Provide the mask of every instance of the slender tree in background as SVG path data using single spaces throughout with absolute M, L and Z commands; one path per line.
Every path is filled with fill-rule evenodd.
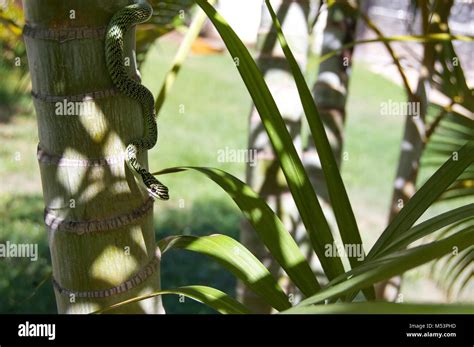
M 346 106 L 348 95 L 348 89 L 352 60 L 353 48 L 342 49 L 345 45 L 354 41 L 356 34 L 356 16 L 352 10 L 348 9 L 344 3 L 337 2 L 327 10 L 327 17 L 322 39 L 321 57 L 335 50 L 343 49 L 339 53 L 322 62 L 319 67 L 317 79 L 313 89 L 313 94 L 323 121 L 337 161 L 340 166 L 344 136 L 344 127 L 346 116 Z M 304 153 L 305 165 L 318 195 L 326 204 L 330 204 L 325 182 L 313 141 L 310 136 Z
M 331 209 L 317 153 L 311 138 L 303 151 L 302 134 L 301 106 L 289 68 L 283 54 L 279 49 L 276 35 L 265 7 L 264 6 L 259 34 L 259 52 L 258 63 L 265 74 L 265 78 L 280 108 L 296 148 L 300 151 L 308 174 L 327 215 L 331 215 Z M 249 148 L 258 151 L 256 166 L 247 165 L 247 181 L 267 202 L 276 212 L 291 232 L 311 263 L 315 272 L 320 272 L 320 267 L 308 240 L 292 198 L 274 155 L 269 139 L 254 108 L 251 113 Z M 352 48 L 347 48 L 321 64 L 314 90 L 314 96 L 320 108 L 320 112 L 337 159 L 340 164 L 343 139 L 343 130 L 352 54 Z M 309 55 L 311 22 L 315 19 L 319 5 L 317 1 L 309 2 L 275 1 L 274 6 L 277 14 L 284 27 L 285 34 L 301 68 L 305 69 Z M 345 3 L 336 3 L 328 9 L 326 23 L 323 34 L 322 55 L 334 50 L 354 40 L 356 23 L 352 10 L 345 14 Z M 299 291 L 288 282 L 282 271 L 259 241 L 257 236 L 248 223 L 244 222 L 241 231 L 242 242 L 258 256 L 272 272 L 280 278 L 283 286 L 292 299 L 299 300 Z M 240 297 L 246 305 L 260 312 L 268 312 L 269 307 L 262 303 L 245 286 L 239 285 Z
M 415 104 L 419 104 L 420 115 L 411 114 L 406 117 L 401 150 L 396 176 L 389 220 L 392 220 L 405 203 L 416 191 L 416 181 L 418 174 L 419 163 L 422 153 L 425 134 L 425 121 L 428 104 L 430 77 L 433 71 L 434 65 L 434 43 L 425 43 L 423 46 L 423 58 L 417 85 L 415 93 L 408 92 L 408 102 Z M 433 25 L 429 25 L 428 21 L 429 15 L 426 1 L 420 1 L 423 33 L 426 34 L 433 32 Z M 441 2 L 444 4 L 448 2 Z
M 356 14 L 347 6 L 347 2 L 337 1 L 325 11 L 326 17 L 322 38 L 321 56 L 337 50 L 341 50 L 336 54 L 319 65 L 317 78 L 313 88 L 313 94 L 337 163 L 340 168 L 344 141 L 344 131 L 350 74 L 352 62 L 353 47 L 344 48 L 345 44 L 355 41 L 357 20 Z M 326 182 L 312 137 L 310 134 L 303 155 L 303 163 L 325 213 L 329 217 L 333 216 L 332 209 L 328 194 Z M 319 265 L 312 265 L 319 271 Z M 334 222 L 331 227 L 336 227 Z
M 49 1 L 23 0 L 27 24 L 24 33 L 32 82 L 32 92 L 37 116 L 39 139 L 38 154 L 45 206 L 45 222 L 48 230 L 57 305 L 59 313 L 88 313 L 126 299 L 152 292 L 160 289 L 159 255 L 155 253 L 155 240 L 153 224 L 153 202 L 137 185 L 131 173 L 124 163 L 124 152 L 126 144 L 143 134 L 142 110 L 140 104 L 118 93 L 113 86 L 105 64 L 104 45 L 105 29 L 113 14 L 123 7 L 129 5 L 130 1 L 99 2 L 91 0 Z M 137 313 L 159 313 L 164 311 L 158 296 L 120 309 L 114 312 Z M 125 64 L 130 75 L 138 78 L 134 56 L 134 30 L 130 30 L 125 37 Z M 142 153 L 140 160 L 146 164 L 146 154 Z
M 435 66 L 436 58 L 435 43 L 425 42 L 423 46 L 421 66 L 415 93 L 406 85 L 408 100 L 410 104 L 419 106 L 419 114 L 410 114 L 406 116 L 405 124 L 393 193 L 389 217 L 389 223 L 395 217 L 403 206 L 415 193 L 421 158 L 425 147 L 427 126 L 426 119 L 430 96 L 431 82 Z M 423 35 L 446 32 L 448 27 L 448 17 L 454 1 L 435 1 L 431 8 L 429 0 L 419 0 L 417 4 L 421 18 L 421 31 Z M 397 277 L 377 285 L 377 296 L 384 299 L 394 301 L 399 293 L 401 278 Z

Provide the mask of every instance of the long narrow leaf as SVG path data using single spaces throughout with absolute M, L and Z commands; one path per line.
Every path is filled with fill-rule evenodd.
M 448 292 L 448 296 L 451 296 L 454 289 L 459 280 L 462 280 L 462 275 L 467 273 L 466 278 L 459 284 L 458 289 L 459 294 L 462 290 L 464 285 L 468 283 L 469 281 L 473 281 L 474 263 L 473 264 L 474 256 L 474 249 L 472 246 L 468 254 L 465 259 L 456 266 L 453 270 L 453 272 L 447 284 Z
M 376 266 L 370 262 L 363 264 L 354 270 L 357 271 L 368 270 L 333 286 L 325 288 L 315 295 L 302 301 L 299 305 L 305 305 L 316 304 L 332 298 L 355 292 L 375 283 L 379 282 L 397 275 L 441 257 L 453 251 L 453 247 L 457 247 L 460 251 L 474 244 L 474 229 L 470 229 L 461 231 L 445 239 L 404 251 L 390 257 L 388 261 L 379 260 L 380 264 Z
M 331 281 L 328 285 L 328 287 L 333 286 L 346 280 L 353 277 L 357 276 L 366 272 L 369 270 L 374 269 L 382 265 L 387 264 L 393 260 L 399 257 L 401 253 L 393 250 L 389 254 L 384 255 L 379 258 L 373 259 L 357 268 L 351 270 L 337 277 Z M 474 230 L 474 226 L 469 225 L 458 231 L 463 232 L 470 231 Z M 413 251 L 409 250 L 401 254 L 407 254 Z M 453 256 L 448 260 L 451 261 L 454 256 Z
M 462 293 L 465 289 L 469 287 L 473 280 L 472 273 L 474 273 L 474 265 L 472 264 L 470 264 L 470 276 L 465 276 L 465 278 L 461 283 L 457 290 L 457 293 L 458 295 Z M 453 284 L 452 283 L 448 289 L 448 295 L 452 295 L 451 294 L 453 290 Z
M 474 253 L 474 248 L 472 247 L 471 247 L 466 249 L 462 252 L 452 257 L 454 260 L 451 265 L 449 269 L 447 268 L 442 280 L 446 282 L 447 283 L 452 283 L 456 275 L 456 269 L 459 267 L 463 268 L 465 264 L 472 264 L 472 261 Z
M 311 296 L 319 290 L 320 286 L 305 257 L 294 240 L 284 226 L 278 217 L 266 203 L 246 184 L 230 174 L 218 169 L 199 167 L 181 167 L 179 168 L 171 168 L 160 172 L 159 174 L 171 173 L 186 170 L 193 170 L 202 174 L 216 183 L 234 200 L 244 215 L 251 224 L 258 235 L 264 244 L 293 282 L 302 292 L 306 296 Z
M 342 240 L 345 244 L 356 245 L 363 245 L 354 214 L 342 179 L 321 118 L 318 110 L 306 81 L 293 54 L 290 49 L 285 37 L 280 23 L 271 5 L 269 0 L 265 0 L 266 5 L 271 15 L 277 34 L 281 46 L 292 71 L 303 107 L 320 160 L 326 182 L 331 203 L 334 208 L 334 214 L 338 225 Z M 353 268 L 359 265 L 359 257 L 350 255 L 349 260 Z
M 474 204 L 470 204 L 465 206 L 446 212 L 419 224 L 412 228 L 382 249 L 379 254 L 382 255 L 398 250 L 402 249 L 415 241 L 420 239 L 442 228 L 457 222 L 474 219 Z
M 366 260 L 370 259 L 377 255 L 386 244 L 392 241 L 395 236 L 399 236 L 408 230 L 432 204 L 456 179 L 470 164 L 474 162 L 474 141 L 470 141 L 461 148 L 458 152 L 445 162 L 443 166 L 434 173 L 430 178 L 415 194 L 395 217 L 377 241 L 371 250 Z
M 186 34 L 182 41 L 173 61 L 172 65 L 166 76 L 155 103 L 155 111 L 158 115 L 165 101 L 166 97 L 170 91 L 177 77 L 182 65 L 189 53 L 204 24 L 207 17 L 203 11 L 198 9 L 198 12 L 195 14 Z M 210 4 L 214 4 L 217 0 L 209 0 Z
M 253 291 L 274 308 L 280 311 L 287 308 L 291 307 L 287 297 L 276 281 L 262 263 L 249 252 L 245 247 L 235 240 L 225 235 L 211 235 L 202 237 L 188 236 L 174 236 L 163 239 L 159 243 L 159 247 L 163 253 L 173 248 L 182 249 L 195 252 L 206 255 L 214 259 L 241 280 Z
M 288 311 L 282 313 L 301 314 L 472 314 L 474 311 L 474 305 L 458 304 L 409 304 L 382 302 L 361 302 L 359 303 L 339 303 L 327 305 L 323 305 L 297 306 Z
M 112 310 L 132 303 L 137 302 L 157 296 L 170 294 L 184 296 L 202 303 L 223 314 L 248 314 L 252 312 L 249 309 L 233 298 L 224 293 L 219 290 L 210 287 L 195 285 L 193 286 L 188 286 L 175 289 L 163 290 L 130 299 L 113 305 L 95 312 L 93 314 L 99 314 L 111 311 Z
M 258 67 L 245 46 L 235 33 L 215 9 L 204 0 L 196 0 L 197 4 L 204 10 L 220 34 L 233 58 L 240 74 L 255 104 L 280 163 L 289 187 L 309 236 L 312 245 L 328 278 L 333 278 L 344 271 L 341 259 L 337 257 L 326 257 L 324 250 L 325 245 L 333 244 L 334 240 L 327 221 L 314 191 L 293 143 L 284 121 Z

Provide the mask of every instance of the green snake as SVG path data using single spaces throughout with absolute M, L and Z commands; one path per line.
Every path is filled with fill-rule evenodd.
M 145 126 L 145 133 L 143 137 L 134 140 L 126 147 L 125 161 L 134 174 L 135 177 L 144 184 L 149 194 L 154 198 L 165 200 L 169 200 L 168 188 L 160 182 L 148 171 L 140 164 L 137 158 L 138 152 L 148 150 L 154 147 L 157 141 L 158 135 L 154 106 L 154 98 L 151 92 L 144 86 L 130 77 L 129 76 L 124 65 L 125 60 L 124 51 L 124 37 L 126 32 L 135 25 L 146 21 L 151 17 L 153 10 L 151 6 L 145 1 L 140 0 L 137 4 L 130 5 L 123 8 L 114 14 L 106 30 L 105 45 L 105 51 L 106 63 L 110 76 L 115 87 L 123 94 L 141 103 Z

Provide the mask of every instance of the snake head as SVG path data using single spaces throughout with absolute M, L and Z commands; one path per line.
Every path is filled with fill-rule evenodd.
M 161 184 L 151 184 L 147 189 L 149 193 L 153 198 L 163 200 L 169 200 L 169 195 L 168 188 Z

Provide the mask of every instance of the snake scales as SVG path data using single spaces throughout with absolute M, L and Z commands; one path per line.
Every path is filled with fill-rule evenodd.
M 138 180 L 142 182 L 145 186 L 150 195 L 154 198 L 165 200 L 169 200 L 168 189 L 140 164 L 137 158 L 138 152 L 148 150 L 154 147 L 157 141 L 158 133 L 155 116 L 154 103 L 154 98 L 151 92 L 144 86 L 130 77 L 128 75 L 124 65 L 125 60 L 124 53 L 124 34 L 133 26 L 146 21 L 152 16 L 153 8 L 145 1 L 141 0 L 136 4 L 130 5 L 123 8 L 114 14 L 106 30 L 105 45 L 105 54 L 107 67 L 114 86 L 123 94 L 141 103 L 145 126 L 145 133 L 143 137 L 135 139 L 126 147 L 126 162 Z

